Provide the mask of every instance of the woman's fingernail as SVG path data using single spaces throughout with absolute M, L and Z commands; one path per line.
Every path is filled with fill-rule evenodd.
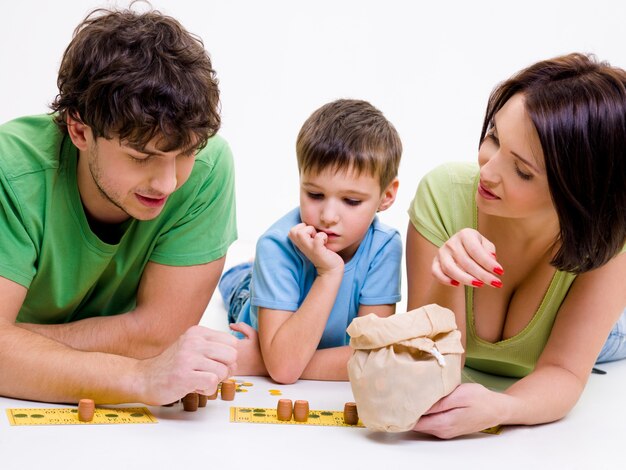
M 503 268 L 499 267 L 495 267 L 493 270 L 494 273 L 498 275 L 502 275 L 504 272 Z
M 459 281 L 452 279 L 450 282 L 451 285 L 456 287 L 460 285 Z
M 480 280 L 473 280 L 471 284 L 475 287 L 482 287 L 484 284 L 484 282 Z
M 503 284 L 500 280 L 495 280 L 491 282 L 491 286 L 498 288 L 500 288 L 504 285 Z
M 496 259 L 496 253 L 495 252 L 491 252 L 492 257 L 495 259 Z

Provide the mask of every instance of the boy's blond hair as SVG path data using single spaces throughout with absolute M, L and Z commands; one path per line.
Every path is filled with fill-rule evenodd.
M 379 178 L 381 192 L 385 189 L 397 175 L 402 151 L 401 141 L 395 128 L 380 111 L 369 103 L 361 100 L 340 99 L 329 103 L 316 110 L 304 123 L 298 135 L 296 146 L 299 173 L 309 172 L 318 173 L 328 168 L 338 171 L 354 171 L 358 174 L 365 173 Z

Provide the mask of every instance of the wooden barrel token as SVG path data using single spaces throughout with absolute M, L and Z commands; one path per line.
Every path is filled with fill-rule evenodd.
M 292 400 L 288 399 L 279 399 L 277 406 L 277 419 L 280 421 L 290 421 L 292 417 L 293 411 L 293 407 Z
M 308 401 L 304 400 L 296 400 L 294 404 L 293 415 L 295 421 L 300 422 L 305 422 L 308 420 L 309 410 L 309 405 Z
M 233 401 L 235 397 L 236 384 L 232 381 L 228 380 L 221 383 L 221 399 L 227 401 Z
M 202 394 L 198 394 L 199 401 L 198 406 L 199 407 L 204 408 L 202 407 L 206 407 L 208 397 L 207 396 Z
M 344 420 L 345 424 L 352 425 L 357 425 L 359 420 L 357 408 L 356 403 L 352 402 L 347 402 L 344 406 Z
M 78 417 L 79 421 L 84 422 L 91 422 L 93 419 L 95 411 L 95 402 L 91 399 L 80 399 L 78 406 Z
M 199 398 L 197 393 L 189 393 L 182 399 L 183 403 L 183 407 L 185 411 L 192 412 L 193 412 L 197 411 L 199 404 Z

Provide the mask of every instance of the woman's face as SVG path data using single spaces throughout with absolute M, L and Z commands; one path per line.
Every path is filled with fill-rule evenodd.
M 508 100 L 500 110 L 495 114 L 493 126 L 488 133 L 480 147 L 478 158 L 480 169 L 480 180 L 476 196 L 477 205 L 480 211 L 491 215 L 509 218 L 557 217 L 551 198 L 545 169 L 544 158 L 537 132 L 525 108 L 524 95 L 516 94 Z

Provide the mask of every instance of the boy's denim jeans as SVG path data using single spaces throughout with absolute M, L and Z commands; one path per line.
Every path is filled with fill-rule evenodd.
M 250 297 L 250 285 L 252 274 L 252 270 L 253 262 L 246 262 L 234 266 L 223 274 L 219 282 L 218 287 L 228 313 L 228 319 L 229 323 L 236 323 L 243 306 Z

